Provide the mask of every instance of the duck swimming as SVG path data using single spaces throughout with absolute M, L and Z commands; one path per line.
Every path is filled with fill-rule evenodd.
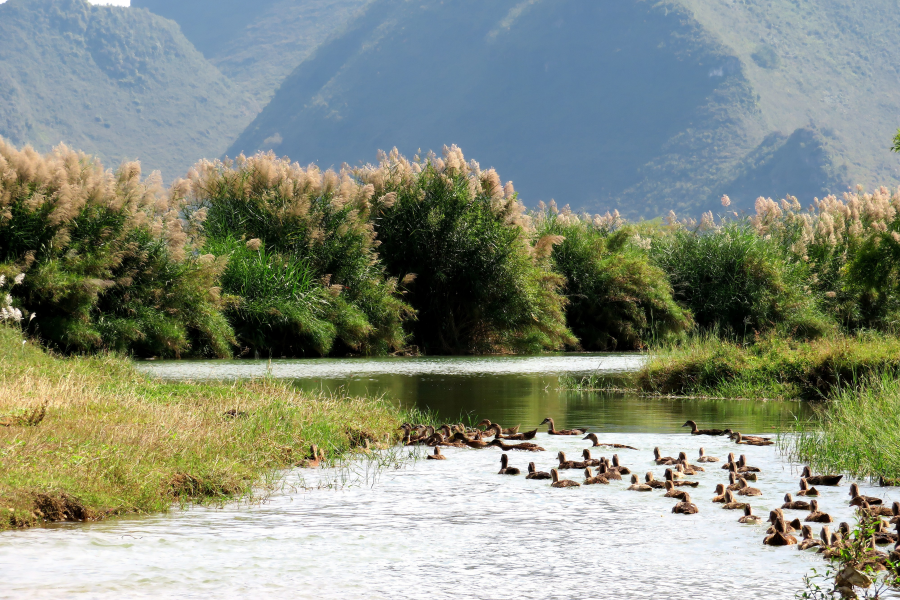
M 697 465 L 693 465 L 688 462 L 685 452 L 680 452 L 677 461 L 677 463 L 681 465 L 682 469 L 687 475 L 692 475 L 697 473 L 695 472 L 705 472 L 705 469 L 702 467 Z
M 603 475 L 592 476 L 590 468 L 585 468 L 584 475 L 585 473 L 585 479 L 582 485 L 603 484 L 609 484 L 609 480 L 602 476 Z
M 813 485 L 833 486 L 837 486 L 843 477 L 843 475 L 822 475 L 812 476 L 808 466 L 804 466 L 801 477 L 806 479 L 808 484 Z
M 684 473 L 678 470 L 674 471 L 668 468 L 665 471 L 665 479 L 672 482 L 674 486 L 680 487 L 682 486 L 697 487 L 700 483 L 686 480 L 676 479 L 676 477 L 680 478 L 684 477 Z
M 746 505 L 748 504 L 740 502 L 736 502 L 732 493 L 730 490 L 725 490 L 725 501 L 723 504 L 722 508 L 728 510 L 743 510 Z
M 557 456 L 558 458 L 559 464 L 557 468 L 561 470 L 570 469 L 583 469 L 588 466 L 584 462 L 572 461 L 567 460 L 564 452 L 560 451 Z
M 810 512 L 804 520 L 804 521 L 808 522 L 829 523 L 833 522 L 832 517 L 826 513 L 822 512 L 818 510 L 818 502 L 814 498 L 810 503 Z
M 759 516 L 752 514 L 752 510 L 751 505 L 747 504 L 744 509 L 744 515 L 738 519 L 738 522 L 744 524 L 758 524 L 761 522 L 761 518 Z
M 478 427 L 485 426 L 484 430 L 485 434 L 494 427 L 497 427 L 501 434 L 508 435 L 517 435 L 520 425 L 516 425 L 515 427 L 505 429 L 501 428 L 499 424 L 494 424 L 488 419 L 484 419 L 475 426 Z M 531 439 L 529 438 L 520 438 L 523 439 Z
M 310 454 L 302 462 L 302 466 L 310 468 L 318 468 L 325 459 L 324 451 L 319 450 L 317 446 L 314 444 L 310 446 Z
M 796 510 L 804 510 L 808 511 L 810 508 L 810 503 L 803 501 L 794 501 L 790 493 L 786 493 L 784 499 L 784 503 L 781 508 L 783 509 Z
M 558 470 L 554 468 L 550 472 L 552 480 L 551 487 L 556 488 L 580 487 L 580 484 L 574 481 L 570 480 L 560 480 Z
M 735 463 L 731 463 L 731 467 L 730 472 L 735 474 L 734 475 L 739 478 L 742 477 L 749 481 L 757 481 L 757 473 L 753 472 L 746 472 L 742 473 L 737 469 L 737 465 Z
M 683 500 L 675 505 L 672 509 L 672 513 L 677 514 L 696 514 L 700 511 L 697 506 L 691 502 L 690 496 L 686 491 Z
M 806 479 L 801 477 L 800 484 L 800 491 L 798 491 L 797 495 L 800 496 L 815 497 L 819 495 L 819 492 L 814 487 L 810 487 Z
M 749 486 L 745 478 L 742 477 L 738 480 L 741 486 L 739 490 L 738 489 L 738 494 L 744 496 L 761 496 L 762 494 L 761 490 Z
M 551 479 L 551 474 L 547 472 L 536 471 L 536 467 L 534 462 L 530 462 L 528 466 L 528 473 L 525 479 Z
M 715 462 L 719 462 L 720 459 L 716 457 L 706 455 L 703 446 L 699 450 L 699 455 L 698 462 L 703 463 Z
M 444 460 L 447 458 L 441 454 L 440 446 L 434 446 L 434 453 L 431 455 L 427 455 L 427 459 L 438 460 Z
M 501 469 L 498 474 L 505 475 L 519 475 L 521 471 L 517 468 L 508 466 L 508 455 L 504 453 L 500 456 L 501 462 Z
M 682 500 L 686 497 L 688 493 L 686 491 L 676 490 L 672 482 L 668 480 L 665 483 L 666 494 L 665 492 L 664 497 L 671 498 L 677 498 Z
M 799 550 L 807 550 L 821 545 L 820 541 L 812 537 L 812 528 L 808 525 L 803 525 L 801 531 L 802 538 L 798 545 Z
M 688 420 L 682 427 L 691 427 L 691 435 L 699 435 L 720 436 L 726 431 L 717 429 L 708 429 L 702 430 L 698 429 L 696 422 L 692 420 Z
M 595 467 L 601 465 L 601 460 L 592 458 L 591 454 L 589 449 L 584 449 L 583 452 L 584 464 L 589 467 Z
M 612 465 L 609 470 L 615 470 L 621 475 L 626 475 L 631 474 L 630 469 L 624 466 L 620 465 L 619 457 L 615 453 L 612 457 Z
M 540 451 L 544 451 L 544 448 L 537 445 L 537 444 L 526 442 L 515 444 L 505 444 L 502 439 L 495 437 L 488 445 L 500 447 L 499 448 L 504 451 L 509 451 L 516 450 L 537 452 Z
M 858 506 L 858 514 L 874 517 L 894 517 L 894 512 L 893 508 L 882 506 L 870 506 L 868 502 L 864 501 Z
M 654 451 L 654 459 L 657 465 L 671 465 L 677 462 L 673 457 L 662 457 L 659 448 L 655 446 Z
M 715 490 L 715 494 L 711 502 L 718 503 L 722 503 L 726 502 L 725 490 L 725 486 L 722 484 L 717 484 Z
M 614 470 L 610 470 L 608 466 L 605 462 L 602 462 L 598 470 L 598 475 L 601 476 L 610 481 L 615 480 L 621 480 L 622 478 L 619 472 Z
M 630 446 L 622 444 L 614 443 L 603 443 L 599 442 L 598 436 L 594 433 L 590 433 L 581 439 L 586 440 L 592 440 L 592 447 L 598 447 L 602 446 L 615 448 L 620 449 L 627 449 L 638 450 L 637 448 Z
M 637 475 L 632 474 L 631 479 L 631 485 L 626 489 L 629 491 L 650 492 L 653 488 L 646 484 L 640 484 Z
M 736 440 L 738 436 L 741 436 L 741 439 L 746 441 L 753 442 L 772 442 L 771 438 L 767 437 L 758 436 L 750 435 L 744 435 L 739 432 L 735 432 L 730 429 L 726 429 L 725 434 L 729 439 Z
M 797 539 L 793 536 L 785 532 L 784 531 L 784 526 L 783 521 L 777 521 L 775 524 L 775 532 L 771 535 L 765 538 L 763 544 L 771 546 L 784 546 L 797 544 Z
M 548 434 L 553 435 L 584 435 L 587 431 L 583 429 L 574 429 L 556 430 L 555 425 L 553 419 L 548 417 L 543 420 L 540 425 L 548 424 Z
M 734 453 L 729 453 L 727 458 L 729 459 L 725 462 L 721 468 L 724 470 L 730 470 L 733 465 L 737 466 L 735 458 Z
M 775 444 L 773 441 L 762 439 L 754 439 L 745 437 L 739 432 L 734 432 L 734 440 L 736 444 L 750 445 L 759 446 L 767 446 Z
M 652 472 L 647 472 L 645 476 L 645 483 L 654 489 L 661 489 L 665 487 L 664 481 L 655 480 Z
M 861 506 L 864 501 L 871 506 L 882 504 L 882 499 L 880 498 L 869 496 L 860 495 L 858 483 L 851 483 L 849 494 L 851 498 L 850 506 Z
M 757 473 L 761 472 L 761 469 L 747 465 L 746 457 L 742 454 L 739 458 L 737 462 L 737 469 L 739 473 Z

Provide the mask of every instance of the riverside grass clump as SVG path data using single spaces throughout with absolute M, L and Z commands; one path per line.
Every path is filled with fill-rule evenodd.
M 109 349 L 142 355 L 179 356 L 191 353 L 230 356 L 233 333 L 220 310 L 221 302 L 217 280 L 222 268 L 213 256 L 197 256 L 188 240 L 191 224 L 179 218 L 180 203 L 162 188 L 156 175 L 142 181 L 138 163 L 125 163 L 114 173 L 106 170 L 93 158 L 62 146 L 43 156 L 29 148 L 19 151 L 0 139 L 0 276 L 23 279 L 10 292 L 13 308 L 40 316 L 26 324 L 28 332 L 55 349 L 70 352 L 88 352 Z
M 372 219 L 381 244 L 377 250 L 388 272 L 400 280 L 407 300 L 416 311 L 416 319 L 410 322 L 413 344 L 426 353 L 532 352 L 561 349 L 578 343 L 565 324 L 565 299 L 560 292 L 565 280 L 552 270 L 549 257 L 557 236 L 535 237 L 534 227 L 510 182 L 504 186 L 495 170 L 482 170 L 475 161 L 467 162 L 458 147 L 444 149 L 443 159 L 432 154 L 421 160 L 409 161 L 395 151 L 381 155 L 379 163 L 355 170 L 355 177 L 372 190 Z
M 30 343 L 23 344 L 20 330 L 0 325 L 0 465 L 0 529 L 34 525 L 45 521 L 95 519 L 115 515 L 164 511 L 174 503 L 217 501 L 263 493 L 276 470 L 303 463 L 311 444 L 319 445 L 330 462 L 349 452 L 366 438 L 375 446 L 394 442 L 400 421 L 417 419 L 380 400 L 300 392 L 288 383 L 266 380 L 225 383 L 165 383 L 151 380 L 135 371 L 128 361 L 106 353 L 88 357 L 56 358 Z M 43 413 L 41 419 L 27 417 Z

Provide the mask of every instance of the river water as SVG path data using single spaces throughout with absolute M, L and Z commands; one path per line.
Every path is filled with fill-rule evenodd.
M 726 480 L 720 463 L 691 478 L 700 484 L 690 492 L 701 513 L 687 517 L 670 513 L 675 501 L 656 493 L 626 492 L 627 482 L 555 490 L 545 481 L 498 475 L 500 450 L 450 450 L 445 461 L 417 460 L 373 474 L 372 459 L 341 469 L 295 470 L 284 473 L 283 487 L 263 504 L 173 510 L 168 514 L 84 524 L 66 524 L 0 534 L 0 598 L 133 598 L 137 597 L 208 598 L 669 598 L 674 599 L 793 598 L 810 568 L 825 566 L 816 554 L 763 546 L 764 527 L 737 524 L 738 514 L 710 502 L 715 484 Z M 703 426 L 740 428 L 744 433 L 776 433 L 796 417 L 807 418 L 810 409 L 799 403 L 728 401 L 676 401 L 558 390 L 558 373 L 625 372 L 639 364 L 640 356 L 593 355 L 529 358 L 425 359 L 144 363 L 157 376 L 180 378 L 274 376 L 295 379 L 299 386 L 384 394 L 396 402 L 434 409 L 449 420 L 465 412 L 531 430 L 547 415 L 555 418 L 557 426 L 587 427 L 604 441 L 630 444 L 640 450 L 617 450 L 622 462 L 638 473 L 664 471 L 651 460 L 654 445 L 668 456 L 683 450 L 694 458 L 702 444 L 709 455 L 724 457 L 731 451 L 746 454 L 749 463 L 764 470 L 756 484 L 764 494 L 751 500 L 756 513 L 764 515 L 798 487 L 797 466 L 784 461 L 774 447 L 738 446 L 723 438 L 690 435 L 679 426 L 692 417 Z M 530 460 L 548 471 L 560 449 L 575 459 L 589 442 L 540 432 L 536 439 L 547 451 L 535 453 L 510 452 L 511 464 L 524 470 Z M 852 521 L 846 486 L 821 489 L 820 507 L 839 520 Z M 894 489 L 863 486 L 864 493 L 897 500 Z M 334 489 L 315 488 L 349 479 L 357 484 Z M 581 471 L 563 471 L 565 477 L 581 482 Z M 595 458 L 611 452 L 593 448 Z

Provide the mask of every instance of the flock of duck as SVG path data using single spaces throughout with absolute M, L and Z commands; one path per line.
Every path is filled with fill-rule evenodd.
M 701 446 L 696 464 L 690 463 L 684 451 L 676 457 L 662 456 L 657 446 L 654 450 L 654 464 L 665 467 L 664 480 L 656 480 L 652 472 L 646 472 L 643 483 L 628 467 L 621 464 L 618 456 L 593 458 L 589 447 L 582 451 L 582 460 L 571 460 L 561 451 L 557 453 L 558 464 L 547 472 L 537 470 L 534 462 L 528 463 L 526 479 L 549 480 L 552 488 L 566 488 L 597 484 L 606 485 L 630 475 L 629 491 L 640 492 L 664 491 L 664 497 L 678 500 L 671 513 L 689 515 L 701 512 L 686 488 L 696 488 L 700 483 L 687 479 L 721 461 L 718 457 L 708 456 Z M 803 468 L 797 493 L 785 493 L 783 504 L 769 512 L 767 532 L 762 543 L 771 546 L 797 545 L 801 550 L 815 549 L 827 557 L 835 557 L 853 541 L 849 524 L 842 521 L 834 532 L 829 526 L 834 520 L 829 514 L 820 510 L 816 486 L 839 486 L 843 475 L 813 475 L 808 467 Z M 445 460 L 441 447 L 484 449 L 496 446 L 502 450 L 499 475 L 519 476 L 522 470 L 510 465 L 508 451 L 540 452 L 545 450 L 533 441 L 538 429 L 520 433 L 519 426 L 505 429 L 485 418 L 473 428 L 446 424 L 437 429 L 430 426 L 403 423 L 403 443 L 407 445 L 426 445 L 434 448 L 428 459 Z M 870 537 L 864 541 L 866 564 L 883 569 L 888 561 L 900 563 L 900 503 L 894 502 L 891 507 L 883 506 L 881 498 L 861 495 L 857 483 L 849 486 L 850 504 L 866 522 Z M 742 511 L 738 523 L 759 524 L 763 521 L 742 498 L 762 495 L 762 491 L 749 485 L 761 476 L 761 469 L 748 464 L 745 455 L 730 453 L 721 468 L 727 472 L 728 482 L 716 485 L 712 502 L 724 509 Z M 729 429 L 699 429 L 695 421 L 688 420 L 683 427 L 690 427 L 692 436 L 727 436 L 737 445 L 768 446 L 775 443 L 770 438 L 746 435 Z M 552 418 L 545 418 L 541 425 L 548 424 L 548 435 L 563 436 L 583 435 L 595 447 L 638 450 L 632 446 L 600 442 L 598 436 L 583 429 L 556 429 Z M 584 480 L 580 482 L 560 478 L 560 470 L 583 470 Z M 807 515 L 789 520 L 785 511 L 804 511 Z M 812 523 L 823 524 L 818 540 L 813 536 Z M 878 546 L 895 544 L 891 553 L 879 551 Z M 799 532 L 799 540 L 793 534 Z

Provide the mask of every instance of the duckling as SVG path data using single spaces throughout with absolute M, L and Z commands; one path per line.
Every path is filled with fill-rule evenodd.
M 898 534 L 889 532 L 884 522 L 879 519 L 874 525 L 873 538 L 877 545 L 881 545 L 896 544 L 898 541 Z
M 687 492 L 685 491 L 676 490 L 672 482 L 668 480 L 665 483 L 666 494 L 665 492 L 664 497 L 670 498 L 674 498 L 683 499 L 687 496 Z
M 548 424 L 548 434 L 553 435 L 584 435 L 587 430 L 580 429 L 556 430 L 553 419 L 548 417 L 543 420 L 540 425 Z
M 727 490 L 732 491 L 737 491 L 742 487 L 738 480 L 736 475 L 733 471 L 729 473 L 729 485 L 727 486 Z
M 681 486 L 696 487 L 699 485 L 699 482 L 690 481 L 678 479 L 675 477 L 684 477 L 684 472 L 677 470 L 673 471 L 670 469 L 666 469 L 665 474 L 665 479 L 672 482 L 674 486 L 683 487 Z
M 736 440 L 741 435 L 741 439 L 749 441 L 766 442 L 770 442 L 773 440 L 768 437 L 757 436 L 751 435 L 744 435 L 739 432 L 735 432 L 730 429 L 726 429 L 725 434 L 729 439 Z
M 755 525 L 760 523 L 761 519 L 759 516 L 752 514 L 752 508 L 748 503 L 744 509 L 744 515 L 738 519 L 738 522 L 744 524 L 751 524 Z
M 808 525 L 804 525 L 801 529 L 802 538 L 799 543 L 798 550 L 805 550 L 821 546 L 820 540 L 816 540 L 812 535 L 812 528 Z
M 767 446 L 775 444 L 773 441 L 762 439 L 754 439 L 745 437 L 739 432 L 735 432 L 734 435 L 735 436 L 734 440 L 736 444 L 750 445 L 759 446 Z
M 587 466 L 584 462 L 572 461 L 567 460 L 564 452 L 560 451 L 557 456 L 558 456 L 559 464 L 557 468 L 561 470 L 572 469 L 583 469 Z
M 798 510 L 804 510 L 808 511 L 810 509 L 810 505 L 808 502 L 800 501 L 794 501 L 790 493 L 786 493 L 784 497 L 784 503 L 781 508 L 783 509 Z
M 753 472 L 744 472 L 742 473 L 739 471 L 736 463 L 731 463 L 730 473 L 734 473 L 736 478 L 742 477 L 749 481 L 757 481 L 757 473 Z
M 325 459 L 324 451 L 319 450 L 315 444 L 310 445 L 310 455 L 305 458 L 302 462 L 302 466 L 310 468 L 316 468 L 320 466 L 322 461 Z
M 739 473 L 757 473 L 761 472 L 761 469 L 747 465 L 746 457 L 742 454 L 739 458 L 737 462 L 737 469 Z
M 430 455 L 427 455 L 427 459 L 438 460 L 444 460 L 447 458 L 441 454 L 440 446 L 434 446 L 434 453 Z
M 882 487 L 895 487 L 900 486 L 900 478 L 888 478 L 881 476 L 878 484 Z
M 622 444 L 614 443 L 603 443 L 599 442 L 598 436 L 594 433 L 590 433 L 584 437 L 583 440 L 592 440 L 592 447 L 598 447 L 602 446 L 615 448 L 620 449 L 627 449 L 638 450 L 637 448 L 630 446 Z
M 655 480 L 652 472 L 647 472 L 645 476 L 645 483 L 654 489 L 661 489 L 665 487 L 664 483 L 663 481 Z
M 698 435 L 721 436 L 724 432 L 724 430 L 716 429 L 712 429 L 700 430 L 697 425 L 693 420 L 689 420 L 681 427 L 691 427 L 691 435 Z
M 681 465 L 684 472 L 688 475 L 693 475 L 697 472 L 705 472 L 704 468 L 700 466 L 690 464 L 687 459 L 686 453 L 682 451 L 679 454 L 677 461 L 677 463 Z
M 621 474 L 617 471 L 613 470 L 610 470 L 608 466 L 605 462 L 601 462 L 601 464 L 598 469 L 598 475 L 603 477 L 609 481 L 616 480 L 621 480 L 622 478 Z
M 509 451 L 516 450 L 537 452 L 540 451 L 544 451 L 544 448 L 537 445 L 537 444 L 526 442 L 515 444 L 506 444 L 499 438 L 495 437 L 488 445 L 500 447 L 499 448 L 504 451 Z
M 858 483 L 851 483 L 849 494 L 851 498 L 850 506 L 861 506 L 864 501 L 870 506 L 881 505 L 883 500 L 880 498 L 869 496 L 860 495 Z
M 528 474 L 526 475 L 526 479 L 551 479 L 551 474 L 547 472 L 536 471 L 536 467 L 534 462 L 530 462 L 528 466 Z
M 723 484 L 717 484 L 715 490 L 715 494 L 712 500 L 713 503 L 722 503 L 726 502 L 725 487 Z
M 890 523 L 897 523 L 900 528 L 900 502 L 894 502 L 892 505 L 892 513 L 893 517 L 890 519 Z
M 609 470 L 615 470 L 621 475 L 627 475 L 631 474 L 630 469 L 624 466 L 620 465 L 619 457 L 615 453 L 612 457 L 612 466 Z
M 810 487 L 806 479 L 801 477 L 800 484 L 800 490 L 797 494 L 798 496 L 817 497 L 819 494 L 818 490 L 814 487 Z
M 822 475 L 812 476 L 809 466 L 804 466 L 801 477 L 806 479 L 808 484 L 812 485 L 835 486 L 839 485 L 840 480 L 843 478 L 843 475 Z
M 777 521 L 775 525 L 776 531 L 771 535 L 765 538 L 763 544 L 771 546 L 784 546 L 797 544 L 797 539 L 793 536 L 785 532 L 783 528 L 783 521 Z
M 894 511 L 893 507 L 877 506 L 870 506 L 867 501 L 863 501 L 859 506 L 858 510 L 859 514 L 872 517 L 880 517 L 884 516 L 889 517 L 894 517 Z
M 749 486 L 745 478 L 742 477 L 738 479 L 742 487 L 738 490 L 738 494 L 744 496 L 761 496 L 762 494 L 761 490 Z
M 675 463 L 677 461 L 671 457 L 662 457 L 658 447 L 655 447 L 653 453 L 654 451 L 654 458 L 657 465 L 670 465 Z
M 725 501 L 723 504 L 722 508 L 728 510 L 743 510 L 746 505 L 748 504 L 740 502 L 736 502 L 732 493 L 730 490 L 725 490 Z
M 585 473 L 585 479 L 582 485 L 603 484 L 609 484 L 609 480 L 602 476 L 603 475 L 592 476 L 590 468 L 585 468 L 584 475 Z
M 591 454 L 589 449 L 584 449 L 583 452 L 584 464 L 589 467 L 595 467 L 601 465 L 601 460 L 592 458 Z
M 818 510 L 818 502 L 814 498 L 810 503 L 810 512 L 803 521 L 810 522 L 829 523 L 833 522 L 832 517 L 826 513 L 822 512 Z
M 697 506 L 691 502 L 690 496 L 686 491 L 683 500 L 675 505 L 672 509 L 672 513 L 677 514 L 696 514 L 700 511 Z
M 721 468 L 724 470 L 730 470 L 733 464 L 736 466 L 736 462 L 734 453 L 729 453 L 726 461 Z
M 476 427 L 484 426 L 484 432 L 486 433 L 495 426 L 499 430 L 500 434 L 509 435 L 514 435 L 518 434 L 518 431 L 521 425 L 517 425 L 512 428 L 502 429 L 499 424 L 494 424 L 488 419 L 484 419 L 477 424 L 476 423 Z M 529 438 L 521 438 L 524 439 L 531 439 Z
M 703 463 L 715 462 L 719 462 L 720 460 L 719 458 L 711 456 L 707 456 L 703 447 L 699 448 L 699 455 L 698 462 Z
M 553 467 L 550 472 L 552 479 L 551 487 L 557 488 L 576 487 L 580 487 L 580 484 L 574 481 L 570 480 L 560 480 L 558 470 Z
M 649 485 L 639 483 L 638 476 L 632 473 L 631 480 L 631 485 L 626 489 L 629 491 L 650 492 L 653 488 Z
M 536 429 L 527 432 L 521 433 L 500 434 L 501 430 L 500 426 L 496 424 L 492 424 L 489 428 L 485 430 L 485 434 L 492 433 L 497 438 L 511 441 L 530 440 L 536 436 L 538 430 Z M 519 429 L 517 425 L 515 429 Z
M 500 456 L 501 462 L 501 469 L 498 474 L 505 475 L 519 475 L 521 471 L 517 468 L 508 466 L 508 455 L 504 453 Z
M 820 543 L 817 552 L 820 553 L 825 553 L 827 558 L 831 551 L 837 549 L 839 544 L 839 540 L 836 535 L 830 532 L 830 529 L 826 524 L 820 532 Z

